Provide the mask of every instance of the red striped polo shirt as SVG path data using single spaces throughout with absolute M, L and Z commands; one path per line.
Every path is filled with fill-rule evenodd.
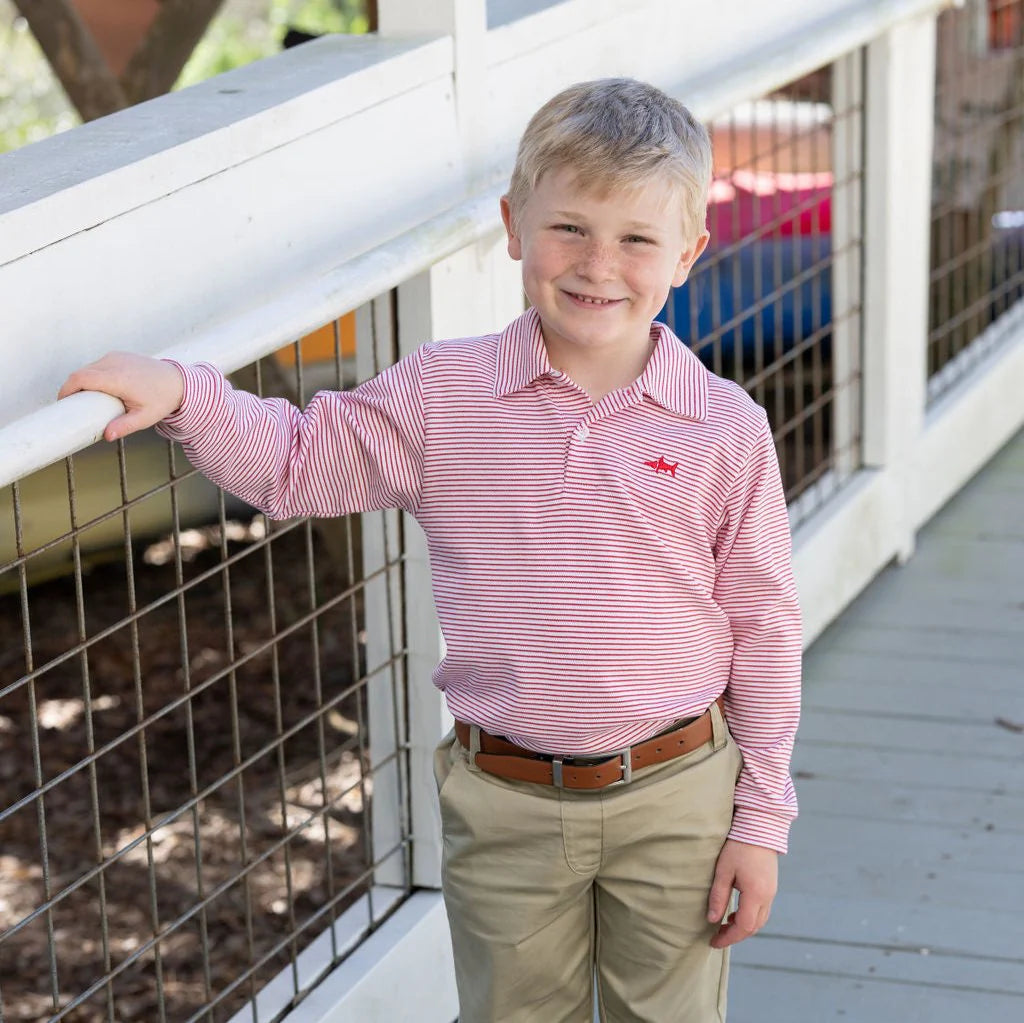
M 651 736 L 677 719 L 697 715 L 724 691 L 727 721 L 743 755 L 731 838 L 784 851 L 796 804 L 788 767 L 799 714 L 801 640 L 786 510 L 773 441 L 765 414 L 740 387 L 713 375 L 662 323 L 652 323 L 653 354 L 639 379 L 596 402 L 548 361 L 537 313 L 531 309 L 499 334 L 429 343 L 352 392 L 319 392 L 302 412 L 283 399 L 263 399 L 233 389 L 219 372 L 204 364 L 185 367 L 184 404 L 160 429 L 184 444 L 189 460 L 215 482 L 275 518 L 336 515 L 398 506 L 416 517 L 428 538 L 436 606 L 448 649 L 434 676 L 453 714 L 537 751 L 567 754 L 617 749 Z

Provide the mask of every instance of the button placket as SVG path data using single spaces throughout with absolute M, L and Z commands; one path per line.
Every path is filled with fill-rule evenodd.
M 574 451 L 589 438 L 590 432 L 587 422 L 593 411 L 593 407 L 585 393 L 581 390 L 564 374 L 552 368 L 547 375 L 551 385 L 550 390 L 553 405 L 562 417 L 573 417 L 569 420 L 574 423 L 563 437 L 562 489 L 564 493 Z
M 570 432 L 566 445 L 563 479 L 563 492 L 568 490 L 571 479 L 590 474 L 587 467 L 592 456 L 588 449 L 592 441 L 594 424 L 602 417 L 598 407 L 591 407 Z
M 581 461 L 592 470 L 592 459 L 596 456 L 593 439 L 597 425 L 603 420 L 610 419 L 644 403 L 644 391 L 637 381 L 632 386 L 607 395 L 597 405 L 591 405 L 570 432 L 566 443 L 563 473 L 563 493 L 568 490 L 571 471 L 578 474 Z

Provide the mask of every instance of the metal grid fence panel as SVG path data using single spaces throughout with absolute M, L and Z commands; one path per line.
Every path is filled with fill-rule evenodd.
M 792 504 L 829 480 L 834 486 L 859 465 L 860 316 L 863 75 L 861 53 L 807 76 L 759 101 L 743 105 L 711 125 L 716 163 L 708 220 L 711 241 L 686 284 L 670 297 L 666 319 L 712 371 L 737 381 L 767 410 L 774 433 L 788 499 Z
M 346 954 L 332 926 L 346 907 L 362 907 L 356 931 L 372 930 L 388 908 L 372 903 L 381 883 L 400 895 L 409 891 L 409 824 L 404 799 L 404 660 L 400 519 L 386 516 L 272 523 L 202 481 L 174 447 L 150 433 L 113 445 L 98 445 L 8 487 L 0 505 L 0 1021 L 209 1021 L 281 1018 L 256 1009 L 255 994 L 274 976 L 291 974 L 285 1002 L 295 1004 L 317 978 L 299 975 L 298 956 L 318 936 L 330 944 L 321 973 Z M 293 346 L 236 374 L 241 385 L 304 403 L 318 387 L 352 385 L 351 317 L 332 324 L 316 343 Z M 378 319 L 393 303 L 389 295 L 364 312 L 372 350 L 359 361 L 365 377 L 394 359 L 393 331 Z
M 930 296 L 928 351 L 929 394 L 933 399 L 951 384 L 969 359 L 957 358 L 971 348 L 992 324 L 1024 296 L 1024 0 L 968 0 L 963 7 L 942 12 L 937 27 L 935 131 L 932 200 Z

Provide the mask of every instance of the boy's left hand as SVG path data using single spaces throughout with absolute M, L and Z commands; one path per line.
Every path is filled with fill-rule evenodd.
M 778 854 L 774 850 L 727 839 L 718 857 L 715 874 L 709 897 L 708 920 L 721 923 L 711 942 L 713 948 L 724 948 L 752 936 L 767 922 L 772 902 L 777 891 L 778 869 Z M 723 921 L 733 888 L 740 892 L 738 908 Z

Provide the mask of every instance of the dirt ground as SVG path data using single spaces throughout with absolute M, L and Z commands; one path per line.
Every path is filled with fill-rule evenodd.
M 185 1020 L 215 999 L 333 898 L 339 910 L 364 892 L 363 804 L 372 779 L 363 779 L 357 741 L 360 696 L 347 694 L 359 654 L 357 610 L 349 600 L 320 616 L 316 637 L 307 625 L 262 653 L 260 647 L 310 609 L 305 526 L 273 537 L 269 570 L 265 550 L 253 549 L 231 569 L 229 586 L 222 572 L 139 618 L 137 639 L 142 679 L 135 679 L 124 559 L 97 566 L 83 577 L 87 636 L 113 626 L 110 636 L 42 674 L 32 688 L 22 684 L 0 697 L 0 815 L 24 798 L 24 805 L 0 821 L 0 1022 L 46 1020 L 75 999 L 158 936 L 153 946 L 63 1018 L 73 1022 Z M 74 578 L 64 577 L 29 590 L 33 664 L 41 667 L 76 643 L 80 631 Z M 330 922 L 327 914 L 263 964 L 201 1019 L 225 1020 Z M 16 594 L 0 598 L 0 694 L 26 672 L 21 598 Z M 175 586 L 174 559 L 158 544 L 135 551 L 138 607 L 157 599 Z M 195 578 L 221 562 L 217 528 L 192 532 L 185 579 Z M 320 603 L 348 583 L 314 533 L 315 582 Z M 276 746 L 273 739 L 337 696 L 332 708 Z M 129 849 L 147 830 L 196 796 L 197 803 Z M 228 553 L 247 550 L 258 532 L 242 527 Z M 237 657 L 255 654 L 245 665 L 205 686 L 230 663 L 229 651 Z M 174 704 L 179 704 L 130 735 L 137 722 Z M 40 781 L 55 782 L 42 800 L 30 798 Z M 92 714 L 86 713 L 83 677 L 87 667 Z M 225 594 L 230 593 L 233 637 L 226 626 Z M 64 891 L 51 911 L 23 921 Z M 250 756 L 253 762 L 227 781 L 223 777 Z M 320 663 L 322 695 L 317 695 L 313 667 Z M 238 872 L 270 852 L 242 881 Z M 101 751 L 91 765 L 80 765 L 91 749 Z M 38 723 L 38 758 L 33 745 L 33 715 Z M 206 898 L 209 904 L 182 922 Z

